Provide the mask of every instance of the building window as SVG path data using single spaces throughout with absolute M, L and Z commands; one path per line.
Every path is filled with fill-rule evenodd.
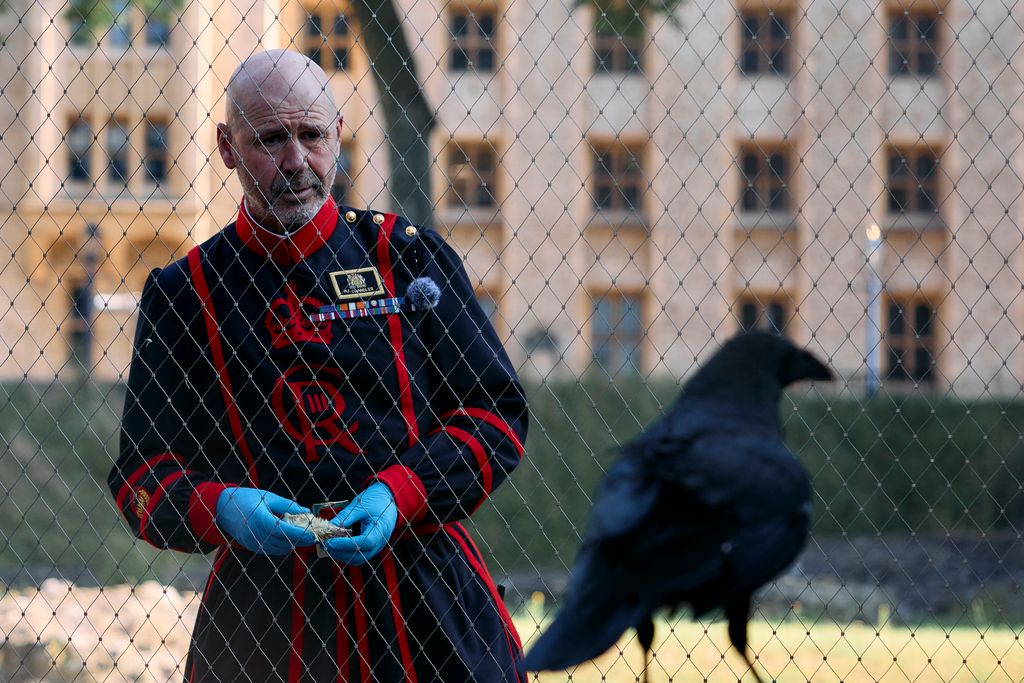
M 146 181 L 158 186 L 166 181 L 169 163 L 168 128 L 166 123 L 147 119 L 145 125 L 144 157 L 143 161 Z
M 787 14 L 764 8 L 744 10 L 741 15 L 740 28 L 741 35 L 740 58 L 740 68 L 743 74 L 750 76 L 757 75 L 767 75 L 788 76 L 790 72 L 790 59 L 789 54 L 791 42 L 790 19 Z
M 939 161 L 937 155 L 926 149 L 890 149 L 888 160 L 888 209 L 891 214 L 906 215 L 906 214 L 933 215 L 938 213 L 939 181 Z
M 306 22 L 300 38 L 302 52 L 325 70 L 348 70 L 353 41 L 352 29 L 348 15 L 343 11 L 331 6 L 306 8 Z
M 145 25 L 145 36 L 147 45 L 155 47 L 164 47 L 168 44 L 170 37 L 170 25 L 166 20 L 152 16 L 148 16 Z
M 641 194 L 644 184 L 642 161 L 642 146 L 619 143 L 591 143 L 594 154 L 593 170 L 592 174 L 594 207 L 597 211 L 620 211 L 639 212 L 641 208 Z
M 87 369 L 91 367 L 92 336 L 93 302 L 92 303 L 93 289 L 88 283 L 80 283 L 72 286 L 70 293 L 70 305 L 67 337 L 70 347 L 71 360 L 77 367 Z
M 496 205 L 495 189 L 498 164 L 496 150 L 488 141 L 476 143 L 453 143 L 448 150 L 448 177 L 450 185 L 446 202 L 449 207 L 468 208 L 490 208 Z
M 450 50 L 450 70 L 458 71 L 474 70 L 478 72 L 491 73 L 495 67 L 495 51 L 493 42 L 496 23 L 496 13 L 489 9 L 477 9 L 472 11 L 458 9 L 451 11 L 449 23 L 452 43 Z
M 90 160 L 91 148 L 94 140 L 91 128 L 87 120 L 79 118 L 71 126 L 65 138 L 69 154 L 69 179 L 78 182 L 88 182 L 91 178 L 91 165 Z
M 787 311 L 787 306 L 784 300 L 773 297 L 744 296 L 738 302 L 740 328 L 744 333 L 759 330 L 784 335 L 789 317 Z
M 613 4 L 605 7 L 595 6 L 594 30 L 595 72 L 626 74 L 643 72 L 642 58 L 645 36 L 644 16 L 638 5 L 627 1 Z
M 106 133 L 106 143 L 108 159 L 108 170 L 107 175 L 110 183 L 116 185 L 127 185 L 129 176 L 128 169 L 129 135 L 127 124 L 116 119 L 111 119 L 108 125 Z
M 886 330 L 886 358 L 885 377 L 890 380 L 931 384 L 934 380 L 936 311 L 930 304 L 919 299 L 892 299 L 888 305 L 888 320 Z
M 642 368 L 642 343 L 644 334 L 641 297 L 634 295 L 610 294 L 593 298 L 593 310 L 591 320 L 591 346 L 596 364 L 612 376 L 639 374 Z
M 342 143 L 336 165 L 336 172 L 334 180 L 332 184 L 331 193 L 336 203 L 341 204 L 346 204 L 352 184 L 352 157 L 350 145 Z
M 890 15 L 889 50 L 890 54 L 889 65 L 890 74 L 894 76 L 907 75 L 932 76 L 936 73 L 939 61 L 939 16 L 937 12 L 914 10 L 894 10 Z
M 108 37 L 110 45 L 121 48 L 127 48 L 131 46 L 132 36 L 132 15 L 133 7 L 128 0 L 113 0 L 110 5 L 110 10 L 113 20 L 108 33 Z
M 790 174 L 788 152 L 784 147 L 766 147 L 762 145 L 749 145 L 741 149 L 740 154 L 741 189 L 740 208 L 742 212 L 787 212 L 791 211 L 790 200 Z

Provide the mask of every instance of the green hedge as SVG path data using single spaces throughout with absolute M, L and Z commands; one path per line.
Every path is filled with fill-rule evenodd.
M 882 394 L 870 400 L 817 396 L 805 391 L 802 396 L 785 397 L 780 408 L 786 441 L 811 472 L 814 484 L 814 531 L 820 534 L 972 534 L 1024 527 L 1024 448 L 1021 444 L 1024 427 L 1024 402 L 966 401 L 945 397 L 901 397 Z M 614 454 L 615 446 L 636 433 L 674 400 L 677 384 L 607 384 L 585 381 L 530 388 L 532 423 L 525 461 L 474 522 L 497 567 L 509 572 L 570 566 L 588 515 L 591 495 Z
M 824 534 L 908 534 L 977 533 L 1024 527 L 1024 445 L 1024 402 L 963 401 L 952 398 L 900 398 L 881 395 L 870 401 L 807 395 L 783 400 L 782 413 L 787 442 L 812 472 L 815 488 L 815 531 Z M 158 552 L 132 538 L 116 515 L 104 481 L 115 453 L 123 390 L 119 387 L 54 385 L 41 388 L 23 383 L 0 388 L 0 576 L 10 579 L 27 566 L 40 571 L 55 565 L 73 572 L 85 566 L 101 581 L 154 576 L 166 579 L 181 565 L 181 555 Z M 525 461 L 473 519 L 481 545 L 498 571 L 558 570 L 571 565 L 591 506 L 591 496 L 620 443 L 634 435 L 674 400 L 677 384 L 604 383 L 591 381 L 551 383 L 529 388 L 532 420 Z
M 111 584 L 142 578 L 173 579 L 185 559 L 197 573 L 206 562 L 203 557 L 189 558 L 178 553 L 162 552 L 135 540 L 117 515 L 105 480 L 115 457 L 124 392 L 121 386 L 89 383 L 38 385 L 20 383 L 0 386 L 0 576 L 5 582 L 32 583 L 56 569 L 69 578 Z

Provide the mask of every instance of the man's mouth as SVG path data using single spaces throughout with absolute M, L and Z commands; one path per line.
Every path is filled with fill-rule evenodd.
M 286 199 L 293 198 L 301 200 L 309 199 L 317 193 L 313 186 L 307 186 L 302 188 L 291 188 L 282 193 L 282 197 Z

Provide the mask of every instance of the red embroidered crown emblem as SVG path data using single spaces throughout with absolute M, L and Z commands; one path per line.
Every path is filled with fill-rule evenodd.
M 305 343 L 314 343 L 329 344 L 331 340 L 331 327 L 329 321 L 314 322 L 310 316 L 318 311 L 324 304 L 316 298 L 309 296 L 304 297 L 300 300 L 296 294 L 294 284 L 288 282 L 285 287 L 286 295 L 272 300 L 264 322 L 271 337 L 273 348 L 281 348 L 290 344 Z

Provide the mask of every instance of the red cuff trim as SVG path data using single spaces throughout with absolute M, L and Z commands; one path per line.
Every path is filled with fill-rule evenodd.
M 193 472 L 192 470 L 180 470 L 170 474 L 162 479 L 155 491 L 152 492 L 140 516 L 139 531 L 139 536 L 144 540 L 157 547 L 162 547 L 152 541 L 148 534 L 147 527 L 153 511 L 157 508 L 163 497 L 175 482 Z
M 188 521 L 196 537 L 205 542 L 216 545 L 225 545 L 229 542 L 216 525 L 216 507 L 219 496 L 224 490 L 237 486 L 233 484 L 226 485 L 212 482 L 204 482 L 196 485 L 190 497 L 188 512 Z
M 411 469 L 403 465 L 393 465 L 379 473 L 372 479 L 383 483 L 388 486 L 392 493 L 399 511 L 400 523 L 410 525 L 423 519 L 427 511 L 426 501 L 427 497 L 425 488 L 419 476 Z
M 137 483 L 145 476 L 155 474 L 158 465 L 165 462 L 175 462 L 184 468 L 184 461 L 181 455 L 171 452 L 167 452 L 149 458 L 132 472 L 125 480 L 116 497 L 116 504 L 119 510 L 124 510 L 124 505 L 128 497 Z

